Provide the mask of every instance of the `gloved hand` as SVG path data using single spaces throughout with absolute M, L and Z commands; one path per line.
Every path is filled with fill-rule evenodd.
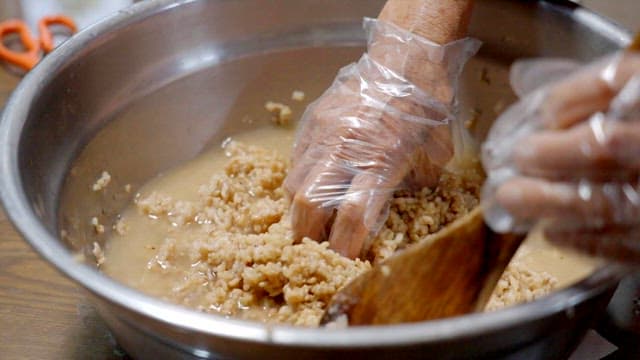
M 368 34 L 368 52 L 356 63 L 342 69 L 333 84 L 319 99 L 309 106 L 302 119 L 293 154 L 293 167 L 284 184 L 293 197 L 292 224 L 296 239 L 307 237 L 320 241 L 329 238 L 331 248 L 352 259 L 368 248 L 368 241 L 384 222 L 389 199 L 400 186 L 421 187 L 435 185 L 442 168 L 452 157 L 453 151 L 451 126 L 455 119 L 454 97 L 457 80 L 464 64 L 478 50 L 479 42 L 471 39 L 458 40 L 441 46 L 389 23 L 366 18 L 364 26 Z
M 510 108 L 496 121 L 483 148 L 483 161 L 488 177 L 483 193 L 486 221 L 497 231 L 523 231 L 542 220 L 548 238 L 558 243 L 577 247 L 590 253 L 625 261 L 640 261 L 640 94 L 640 53 L 620 52 L 585 66 L 552 60 L 515 65 L 512 74 L 512 83 L 520 95 L 525 95 L 519 102 Z M 549 79 L 548 85 L 533 88 Z

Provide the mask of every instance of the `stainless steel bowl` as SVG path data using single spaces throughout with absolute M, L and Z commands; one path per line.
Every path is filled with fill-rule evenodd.
M 152 176 L 191 157 L 228 134 L 250 126 L 241 118 L 264 119 L 262 104 L 268 99 L 286 99 L 293 89 L 302 89 L 314 98 L 329 84 L 339 67 L 358 57 L 363 47 L 362 16 L 375 16 L 384 2 L 380 0 L 278 0 L 158 1 L 141 2 L 78 34 L 43 61 L 22 82 L 6 106 L 0 127 L 0 196 L 11 219 L 28 242 L 53 265 L 87 289 L 100 312 L 122 346 L 136 358 L 230 357 L 239 358 L 296 358 L 317 357 L 372 358 L 434 357 L 443 358 L 563 358 L 575 345 L 596 316 L 604 308 L 618 279 L 615 269 L 604 268 L 582 282 L 538 301 L 489 314 L 477 314 L 431 322 L 384 327 L 363 327 L 332 331 L 265 325 L 205 315 L 149 297 L 109 279 L 90 265 L 74 261 L 73 252 L 86 250 L 97 239 L 87 221 L 97 214 L 109 220 L 131 199 L 125 192 L 106 197 L 91 191 L 89 186 L 103 169 L 110 170 L 115 186 L 127 183 L 139 186 Z M 485 43 L 481 51 L 465 71 L 462 100 L 465 118 L 480 113 L 476 134 L 481 138 L 498 110 L 513 99 L 507 83 L 507 68 L 515 58 L 535 56 L 564 56 L 588 60 L 628 43 L 630 34 L 602 18 L 566 1 L 478 1 L 470 32 Z M 293 110 L 299 115 L 303 109 L 299 106 Z M 59 236 L 63 228 L 69 236 Z

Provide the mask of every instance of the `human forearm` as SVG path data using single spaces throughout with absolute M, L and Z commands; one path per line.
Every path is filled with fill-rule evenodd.
M 437 45 L 447 45 L 466 36 L 469 21 L 474 0 L 389 0 L 379 16 L 379 20 L 396 26 L 416 36 L 410 40 L 397 36 L 376 35 L 370 40 L 369 55 L 380 64 L 402 76 L 440 102 L 447 104 L 453 99 L 455 90 L 452 86 L 449 76 L 451 66 L 457 66 L 456 59 L 441 58 L 447 53 L 454 54 L 458 51 L 446 51 Z
M 380 20 L 392 23 L 404 29 L 441 45 L 465 37 L 467 32 L 474 0 L 389 0 L 384 7 L 379 16 Z

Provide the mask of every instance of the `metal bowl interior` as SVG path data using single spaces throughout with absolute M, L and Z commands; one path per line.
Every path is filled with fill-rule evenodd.
M 0 192 L 5 209 L 20 232 L 41 255 L 88 290 L 120 342 L 137 357 L 161 355 L 204 357 L 216 356 L 253 357 L 273 355 L 280 357 L 356 355 L 364 356 L 415 355 L 434 350 L 443 357 L 482 356 L 495 358 L 525 349 L 530 357 L 552 358 L 567 353 L 593 318 L 594 309 L 603 308 L 618 278 L 615 268 L 604 268 L 582 282 L 538 301 L 490 314 L 477 314 L 431 322 L 384 327 L 363 327 L 332 331 L 270 326 L 202 314 L 143 295 L 104 276 L 92 266 L 74 261 L 74 252 L 88 250 L 94 241 L 103 242 L 91 229 L 88 219 L 98 214 L 112 220 L 132 197 L 124 191 L 106 198 L 89 187 L 104 168 L 110 172 L 116 187 L 131 183 L 134 190 L 150 178 L 190 158 L 229 135 L 266 122 L 263 105 L 266 100 L 288 98 L 294 89 L 303 89 L 312 99 L 328 86 L 339 68 L 361 55 L 364 36 L 361 25 L 362 16 L 376 17 L 383 0 L 275 1 L 180 1 L 158 0 L 135 5 L 78 34 L 45 59 L 19 86 L 5 109 L 0 127 Z M 515 99 L 508 86 L 508 68 L 512 61 L 521 57 L 552 56 L 589 60 L 627 44 L 630 34 L 613 24 L 569 2 L 487 0 L 478 2 L 470 32 L 485 43 L 466 69 L 461 86 L 462 119 L 477 117 L 476 136 L 481 140 L 498 112 Z M 294 104 L 294 113 L 301 114 L 304 107 Z M 63 228 L 68 236 L 59 236 Z

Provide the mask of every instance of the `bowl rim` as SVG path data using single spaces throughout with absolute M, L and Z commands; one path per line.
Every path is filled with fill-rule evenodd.
M 21 235 L 40 255 L 64 274 L 103 300 L 158 322 L 207 335 L 230 339 L 280 345 L 322 348 L 369 348 L 407 345 L 473 337 L 563 313 L 570 315 L 575 306 L 613 286 L 622 277 L 619 266 L 606 266 L 574 285 L 532 302 L 503 309 L 490 314 L 478 313 L 434 321 L 386 326 L 366 326 L 341 329 L 303 328 L 284 325 L 270 325 L 213 315 L 204 316 L 199 312 L 146 295 L 111 279 L 94 268 L 77 262 L 70 251 L 40 222 L 27 197 L 21 181 L 18 160 L 19 141 L 33 101 L 45 84 L 63 68 L 70 57 L 85 49 L 102 35 L 177 7 L 202 0 L 155 0 L 135 4 L 110 16 L 78 33 L 48 56 L 25 77 L 11 95 L 0 118 L 0 200 L 10 220 Z M 553 0 L 554 4 L 575 12 L 585 21 L 594 22 L 622 45 L 630 42 L 630 32 L 599 15 L 564 0 Z

